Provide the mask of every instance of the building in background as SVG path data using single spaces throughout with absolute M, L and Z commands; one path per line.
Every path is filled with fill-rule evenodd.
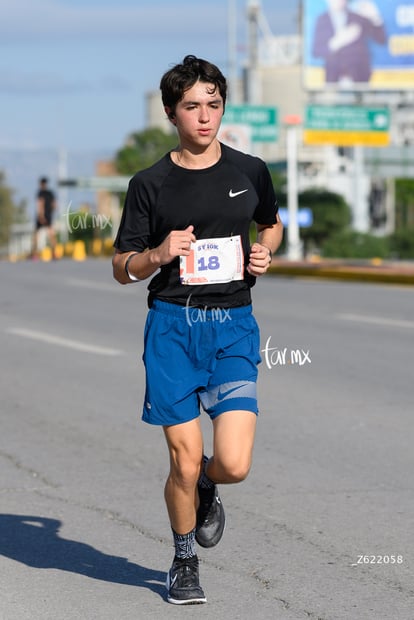
M 394 227 L 392 184 L 389 179 L 400 176 L 414 178 L 414 5 L 406 0 L 379 0 L 372 2 L 317 0 L 304 0 L 301 34 L 289 36 L 273 36 L 259 0 L 247 0 L 243 15 L 233 12 L 229 11 L 229 41 L 235 43 L 236 19 L 247 19 L 248 49 L 244 65 L 234 78 L 234 56 L 229 48 L 231 83 L 229 104 L 276 107 L 279 126 L 276 140 L 263 142 L 253 142 L 239 129 L 237 136 L 233 126 L 226 133 L 238 148 L 243 144 L 246 150 L 263 157 L 266 161 L 283 169 L 287 159 L 286 149 L 287 121 L 292 118 L 302 120 L 298 128 L 298 188 L 302 190 L 312 187 L 323 187 L 342 194 L 352 208 L 355 229 L 364 232 L 373 230 L 379 234 L 391 233 Z M 313 105 L 379 108 L 384 105 L 390 112 L 389 147 L 365 148 L 356 143 L 349 148 L 340 144 L 304 144 L 303 129 L 308 107 Z M 164 114 L 158 91 L 147 94 L 147 124 L 173 131 Z M 331 24 L 327 13 L 330 3 L 342 8 L 342 14 L 338 15 L 336 25 Z M 325 55 L 334 34 L 337 38 L 331 44 L 341 54 L 333 61 Z M 366 64 L 364 70 L 350 74 L 350 66 L 359 59 L 359 65 Z M 340 65 L 345 59 L 349 75 L 341 73 Z M 338 35 L 339 24 L 345 26 L 348 20 L 348 29 Z M 325 48 L 321 42 L 323 33 L 326 39 Z M 380 217 L 376 216 L 381 210 L 385 211 Z

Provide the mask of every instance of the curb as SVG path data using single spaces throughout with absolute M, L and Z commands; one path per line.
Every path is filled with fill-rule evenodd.
M 288 263 L 284 261 L 274 260 L 270 266 L 267 272 L 275 276 L 298 277 L 303 277 L 344 281 L 387 284 L 394 284 L 410 286 L 414 286 L 414 268 L 404 268 L 395 264 L 388 266 L 374 267 L 376 266 L 351 266 L 343 263 L 337 265 L 318 263 Z

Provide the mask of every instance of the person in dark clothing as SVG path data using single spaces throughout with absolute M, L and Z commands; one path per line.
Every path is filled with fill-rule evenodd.
M 33 240 L 33 245 L 32 256 L 36 259 L 38 251 L 38 243 L 39 231 L 42 229 L 46 229 L 47 235 L 53 254 L 55 253 L 56 239 L 55 232 L 53 226 L 53 216 L 56 209 L 56 202 L 54 193 L 48 188 L 48 180 L 46 177 L 42 177 L 39 181 L 39 189 L 36 196 L 36 211 L 35 228 Z

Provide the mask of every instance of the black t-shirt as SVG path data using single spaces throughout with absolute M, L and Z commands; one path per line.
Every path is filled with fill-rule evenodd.
M 251 222 L 272 226 L 276 221 L 277 206 L 273 187 L 268 169 L 261 159 L 242 153 L 222 144 L 221 158 L 215 165 L 204 169 L 186 169 L 173 163 L 169 153 L 151 167 L 136 174 L 130 181 L 120 225 L 114 245 L 120 252 L 139 251 L 158 246 L 172 230 L 182 230 L 193 224 L 196 239 L 203 239 L 241 235 L 245 266 L 249 263 L 250 246 L 249 231 Z M 149 286 L 149 306 L 154 298 L 178 304 L 185 305 L 191 295 L 191 306 L 224 307 L 235 307 L 249 304 L 251 300 L 250 289 L 256 281 L 245 269 L 244 279 L 223 284 L 181 285 L 179 274 L 179 257 L 163 267 L 151 280 Z
M 52 220 L 53 210 L 53 205 L 55 197 L 52 191 L 48 189 L 40 189 L 37 194 L 37 200 L 43 200 L 44 204 L 44 217 L 48 224 L 50 224 Z

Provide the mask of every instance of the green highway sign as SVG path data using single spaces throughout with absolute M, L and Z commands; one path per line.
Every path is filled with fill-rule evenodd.
M 335 105 L 310 105 L 306 107 L 304 129 L 304 141 L 308 144 L 321 144 L 328 143 L 346 146 L 358 145 L 375 146 L 386 146 L 389 141 L 390 119 L 390 110 L 385 107 L 374 107 Z
M 321 129 L 361 131 L 388 131 L 390 123 L 389 109 L 383 107 L 373 108 L 358 106 L 333 106 L 311 105 L 306 107 L 305 125 L 306 129 Z
M 223 124 L 246 125 L 251 128 L 251 136 L 252 142 L 272 142 L 278 139 L 279 124 L 278 119 L 278 109 L 274 107 L 258 105 L 250 105 L 246 104 L 240 105 L 227 104 L 223 120 Z

